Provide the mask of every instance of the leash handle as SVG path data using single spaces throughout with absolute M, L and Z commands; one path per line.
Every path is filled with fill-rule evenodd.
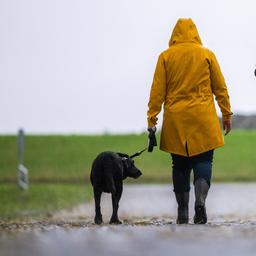
M 153 149 L 156 145 L 157 147 L 157 142 L 155 134 L 155 130 L 151 129 L 148 129 L 149 134 L 148 135 L 148 152 L 153 152 Z

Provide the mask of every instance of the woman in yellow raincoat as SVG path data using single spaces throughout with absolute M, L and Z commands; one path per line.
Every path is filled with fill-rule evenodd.
M 196 197 L 194 223 L 207 223 L 207 218 L 205 204 L 205 200 L 210 186 L 211 178 L 213 153 L 214 149 L 224 145 L 224 141 L 214 103 L 213 94 L 222 113 L 222 119 L 223 127 L 226 135 L 231 129 L 231 119 L 232 113 L 230 109 L 230 102 L 226 84 L 215 56 L 213 52 L 203 47 L 196 27 L 191 19 L 179 19 L 174 28 L 169 44 L 169 48 L 160 54 L 157 64 L 151 89 L 148 107 L 148 129 L 156 130 L 157 116 L 161 110 L 163 104 L 164 111 L 160 145 L 161 150 L 171 153 L 173 165 L 173 180 L 174 190 L 178 206 L 178 211 L 177 224 L 188 223 L 188 206 L 190 186 L 190 173 L 193 168 L 194 174 L 195 196 Z

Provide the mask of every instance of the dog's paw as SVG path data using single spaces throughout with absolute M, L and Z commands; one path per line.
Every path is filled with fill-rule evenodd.
M 109 223 L 110 224 L 118 224 L 116 225 L 121 224 L 123 223 L 118 219 L 111 219 Z
M 102 217 L 101 216 L 97 217 L 97 215 L 94 220 L 95 224 L 99 225 L 103 223 Z

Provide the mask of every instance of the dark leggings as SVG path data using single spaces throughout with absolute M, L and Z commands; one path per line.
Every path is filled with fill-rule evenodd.
M 214 150 L 211 150 L 195 156 L 189 157 L 173 154 L 171 154 L 172 158 L 173 168 L 172 176 L 173 178 L 174 192 L 179 193 L 186 192 L 190 191 L 190 174 L 192 169 L 193 169 L 194 175 L 194 182 L 198 179 L 202 178 L 206 180 L 210 187 L 212 172 L 212 168 L 213 154 Z

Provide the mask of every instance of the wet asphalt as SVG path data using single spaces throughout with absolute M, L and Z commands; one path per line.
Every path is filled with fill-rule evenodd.
M 207 202 L 208 224 L 204 225 L 193 225 L 193 186 L 191 190 L 190 209 L 190 225 L 176 225 L 176 204 L 171 185 L 129 185 L 124 187 L 124 192 L 120 204 L 120 219 L 124 221 L 122 225 L 109 225 L 108 223 L 111 213 L 111 206 L 110 195 L 105 194 L 102 200 L 102 208 L 104 224 L 99 226 L 93 224 L 94 208 L 92 202 L 75 207 L 72 211 L 62 211 L 47 219 L 39 221 L 35 220 L 24 222 L 0 223 L 0 255 L 39 255 L 134 255 L 216 255 L 220 254 L 227 255 L 256 255 L 256 184 L 252 183 L 248 184 L 240 183 L 236 184 L 213 184 L 209 193 Z

